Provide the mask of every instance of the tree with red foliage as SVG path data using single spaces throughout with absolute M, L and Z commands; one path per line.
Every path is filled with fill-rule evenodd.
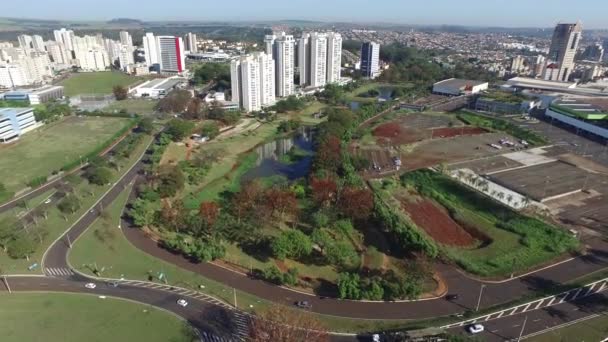
M 240 191 L 236 193 L 232 200 L 232 210 L 239 223 L 244 219 L 255 217 L 261 219 L 268 215 L 268 211 L 263 210 L 264 192 L 261 184 L 257 181 L 251 181 L 243 184 Z
M 310 183 L 312 194 L 313 200 L 320 206 L 327 206 L 331 204 L 336 199 L 337 189 L 338 188 L 337 184 L 333 179 L 329 178 L 319 179 L 312 176 Z
M 311 341 L 320 342 L 329 342 L 329 337 L 326 327 L 317 318 L 310 314 L 301 310 L 296 311 L 285 306 L 276 305 L 271 307 L 267 310 L 253 317 L 250 322 L 249 336 L 248 341 L 253 342 L 266 342 L 270 341 L 277 342 L 307 342 Z
M 205 221 L 208 226 L 212 226 L 215 222 L 219 214 L 220 209 L 218 204 L 214 202 L 202 202 L 199 207 L 199 214 L 204 221 Z
M 277 187 L 269 188 L 265 193 L 265 204 L 268 208 L 270 212 L 270 215 L 278 215 L 282 220 L 285 215 L 296 215 L 298 211 L 298 203 L 296 195 L 288 189 L 281 189 Z
M 336 171 L 341 164 L 341 143 L 340 139 L 332 135 L 326 135 L 319 143 L 315 156 L 314 165 L 316 169 L 323 169 L 327 170 Z
M 374 204 L 373 194 L 370 190 L 351 187 L 345 187 L 341 192 L 338 203 L 338 207 L 342 215 L 349 218 L 358 219 L 365 219 L 371 214 Z

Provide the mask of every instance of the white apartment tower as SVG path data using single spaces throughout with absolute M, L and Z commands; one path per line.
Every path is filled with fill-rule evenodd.
M 161 72 L 168 73 L 182 73 L 185 69 L 185 57 L 183 41 L 181 37 L 169 36 L 158 36 L 157 39 L 158 54 L 159 58 Z
M 231 62 L 231 71 L 232 101 L 239 103 L 240 107 L 249 112 L 254 111 L 259 111 L 264 107 L 273 105 L 275 102 L 275 92 L 274 61 L 271 55 L 263 53 L 256 53 Z
M 133 42 L 132 37 L 127 31 L 120 31 L 119 35 L 120 39 L 120 43 L 123 45 L 131 47 L 133 46 Z
M 327 35 L 323 33 L 317 33 L 315 32 L 310 34 L 310 56 L 309 85 L 314 88 L 326 86 L 327 81 Z
M 557 65 L 558 71 L 557 76 L 553 72 L 550 80 L 566 82 L 575 67 L 574 60 L 581 38 L 582 28 L 582 24 L 579 22 L 575 24 L 558 24 L 554 31 L 548 57 L 549 60 Z
M 19 45 L 22 49 L 27 50 L 33 49 L 32 36 L 26 35 L 19 35 L 18 38 Z
M 185 45 L 186 43 L 185 49 L 190 52 L 194 53 L 198 52 L 197 39 L 197 35 L 189 32 L 185 37 Z
M 159 63 L 158 51 L 156 38 L 153 33 L 146 33 L 143 37 L 143 44 L 146 64 L 150 67 L 154 65 Z
M 327 34 L 327 66 L 326 64 L 327 71 L 327 83 L 335 83 L 340 81 L 341 77 L 341 66 L 342 44 L 342 36 L 338 33 L 331 32 Z
M 53 41 L 47 41 L 45 45 L 50 56 L 52 60 L 55 64 L 70 64 L 70 58 L 68 57 L 68 53 L 62 43 Z
M 300 86 L 305 87 L 310 84 L 310 59 L 311 61 L 310 52 L 310 33 L 305 33 L 302 37 L 298 39 L 298 45 L 297 58 L 298 62 L 299 84 Z
M 63 28 L 59 30 L 54 30 L 54 33 L 55 41 L 59 43 L 62 43 L 67 50 L 72 51 L 74 50 L 73 42 L 74 40 L 74 32 L 71 30 L 67 30 Z
M 287 35 L 283 32 L 280 36 L 268 35 L 265 38 L 265 42 L 266 54 L 271 55 L 275 64 L 275 76 L 276 96 L 281 97 L 286 97 L 293 94 L 295 90 L 294 79 L 294 75 L 295 69 L 294 65 L 295 61 L 295 41 L 292 35 Z
M 40 52 L 44 52 L 45 50 L 45 46 L 43 37 L 39 35 L 33 35 L 32 38 L 32 43 L 33 49 Z
M 15 64 L 0 64 L 0 86 L 4 87 L 11 88 L 22 86 L 28 84 L 27 76 L 23 67 L 19 65 Z

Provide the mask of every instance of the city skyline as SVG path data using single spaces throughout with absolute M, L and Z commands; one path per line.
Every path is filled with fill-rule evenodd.
M 253 2 L 240 0 L 224 3 L 221 11 L 208 11 L 214 4 L 210 1 L 176 0 L 172 2 L 172 8 L 177 9 L 168 13 L 160 0 L 150 0 L 146 7 L 117 0 L 106 0 L 104 6 L 97 6 L 95 11 L 85 11 L 88 4 L 93 5 L 93 1 L 59 0 L 55 1 L 52 7 L 43 6 L 42 0 L 25 0 L 18 3 L 7 3 L 3 9 L 7 17 L 63 20 L 86 20 L 95 21 L 123 17 L 152 21 L 175 20 L 194 20 L 205 21 L 209 20 L 242 21 L 290 20 L 343 21 L 365 23 L 387 23 L 411 25 L 447 25 L 493 27 L 530 27 L 547 28 L 561 22 L 575 22 L 580 19 L 587 29 L 607 29 L 608 25 L 602 16 L 608 8 L 608 4 L 598 0 L 580 0 L 573 7 L 567 0 L 548 1 L 542 0 L 531 3 L 522 0 L 508 1 L 491 1 L 469 0 L 464 3 L 445 0 L 435 0 L 430 2 L 386 0 L 379 5 L 371 6 L 363 0 L 338 0 L 330 3 L 320 0 L 286 2 L 275 0 L 264 0 Z M 324 7 L 324 11 L 317 10 Z

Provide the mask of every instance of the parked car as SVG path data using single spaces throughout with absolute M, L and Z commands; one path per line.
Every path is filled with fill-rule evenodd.
M 185 307 L 189 304 L 188 303 L 185 299 L 178 299 L 177 302 L 177 304 L 183 307 Z
M 90 289 L 94 289 L 96 288 L 96 284 L 94 283 L 86 283 L 85 286 L 85 288 Z

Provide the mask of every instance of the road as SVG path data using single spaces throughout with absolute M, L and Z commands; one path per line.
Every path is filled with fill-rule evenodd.
M 332 315 L 355 318 L 394 319 L 421 319 L 455 314 L 474 309 L 479 299 L 479 289 L 484 288 L 479 307 L 484 308 L 497 304 L 508 302 L 547 288 L 608 267 L 608 242 L 598 239 L 587 240 L 589 254 L 526 276 L 501 283 L 493 283 L 483 282 L 467 277 L 454 267 L 442 264 L 436 266 L 449 287 L 449 293 L 459 294 L 458 300 L 451 302 L 442 298 L 410 302 L 360 302 L 323 298 L 299 293 L 250 278 L 210 263 L 194 264 L 159 247 L 152 241 L 146 238 L 139 229 L 129 228 L 123 222 L 123 230 L 127 237 L 134 245 L 147 253 L 235 288 L 275 302 L 290 305 L 297 300 L 305 299 L 312 303 L 314 312 Z M 134 181 L 145 164 L 140 160 L 104 195 L 95 208 L 88 212 L 49 248 L 43 259 L 43 265 L 46 277 L 36 277 L 18 278 L 12 290 L 42 290 L 82 292 L 85 278 L 72 273 L 66 259 L 70 243 L 80 236 L 99 215 L 101 209 L 110 205 L 129 183 Z M 140 286 L 131 286 L 127 284 L 115 289 L 101 285 L 94 293 L 112 295 L 164 307 L 185 317 L 201 330 L 205 322 L 197 320 L 194 313 L 187 310 L 199 310 L 196 315 L 215 310 L 220 306 L 207 303 L 193 305 L 186 309 L 175 308 L 173 303 L 177 298 L 174 294 L 158 289 L 151 289 Z M 511 317 L 491 322 L 497 326 L 492 330 L 503 329 L 503 333 L 512 333 L 505 329 Z

